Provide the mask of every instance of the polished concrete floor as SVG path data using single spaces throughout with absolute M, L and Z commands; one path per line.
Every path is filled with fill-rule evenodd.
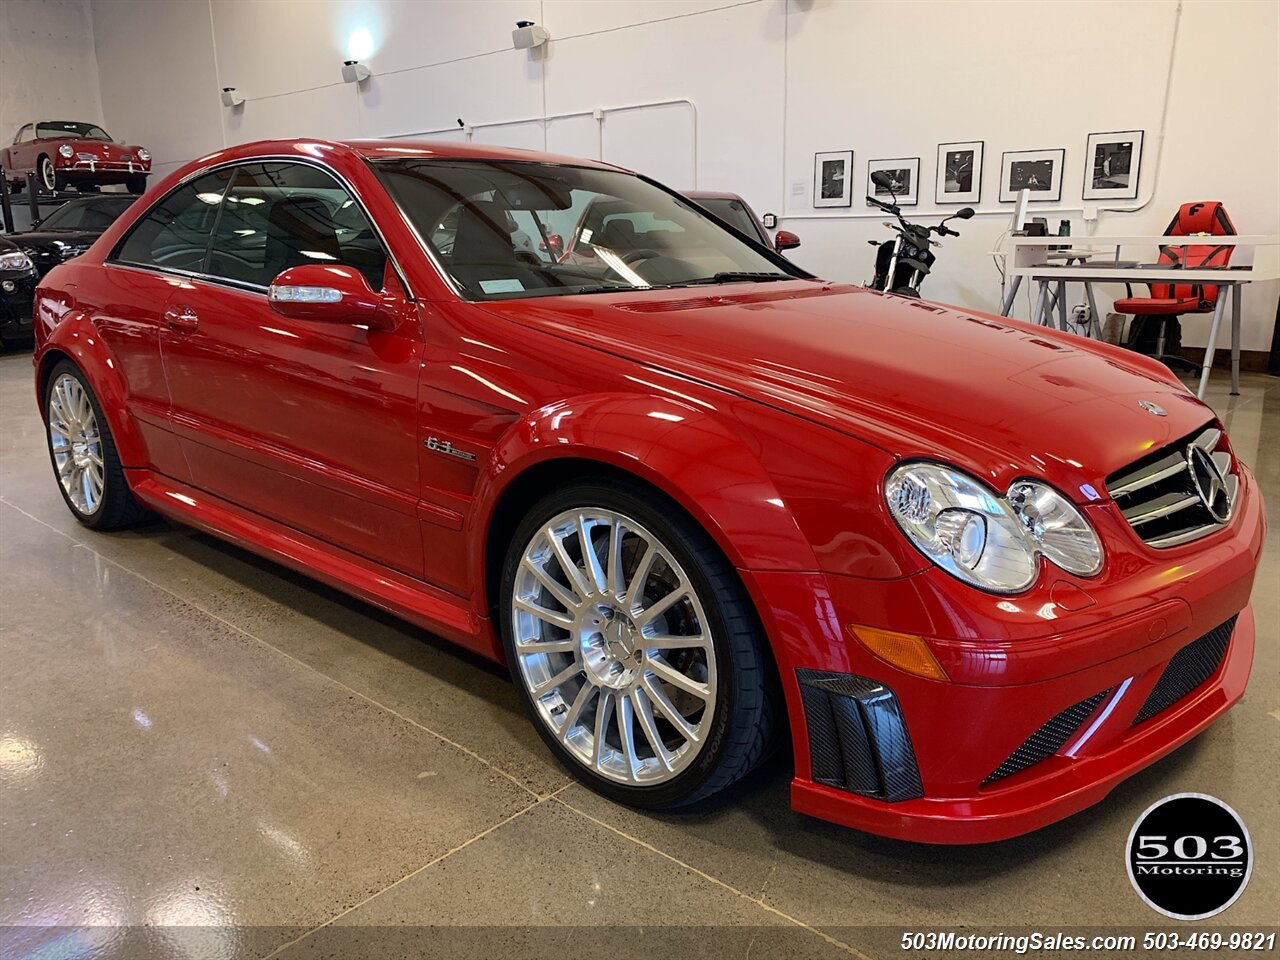
M 504 672 L 354 600 L 201 534 L 162 521 L 122 534 L 98 535 L 75 524 L 56 493 L 32 396 L 30 355 L 0 355 L 0 918 L 10 956 L 362 956 L 372 942 L 386 955 L 683 956 L 897 956 L 902 931 L 936 927 L 1166 926 L 1130 889 L 1121 849 L 1139 812 L 1170 792 L 1203 791 L 1222 797 L 1245 817 L 1257 850 L 1256 869 L 1243 899 L 1206 925 L 1275 925 L 1280 919 L 1280 691 L 1280 536 L 1272 535 L 1254 596 L 1260 637 L 1253 680 L 1244 702 L 1197 740 L 1124 784 L 1099 806 L 1031 836 L 981 848 L 933 848 L 877 838 L 802 817 L 788 809 L 789 760 L 781 757 L 709 807 L 676 815 L 647 815 L 616 806 L 571 781 L 551 759 L 522 715 Z M 1249 374 L 1240 397 L 1228 398 L 1219 374 L 1211 400 L 1273 504 L 1280 504 L 1280 380 Z

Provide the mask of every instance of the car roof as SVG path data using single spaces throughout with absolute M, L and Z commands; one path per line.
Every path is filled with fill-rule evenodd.
M 739 195 L 731 192 L 709 191 L 684 191 L 683 195 L 689 199 L 698 200 L 708 199 L 719 200 L 735 200 L 746 205 L 745 200 Z
M 246 160 L 265 155 L 275 156 L 296 154 L 316 156 L 334 148 L 350 150 L 366 160 L 409 159 L 471 159 L 521 161 L 586 167 L 607 170 L 624 170 L 618 166 L 590 159 L 516 148 L 466 142 L 454 142 L 413 139 L 372 139 L 328 140 L 307 138 L 265 140 L 229 147 L 199 159 L 197 163 Z

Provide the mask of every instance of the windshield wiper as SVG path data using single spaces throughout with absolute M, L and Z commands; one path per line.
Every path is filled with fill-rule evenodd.
M 758 272 L 748 271 L 721 271 L 710 277 L 700 278 L 684 281 L 682 285 L 692 285 L 715 284 L 735 282 L 765 282 L 798 279 L 791 275 L 783 273 L 762 271 Z

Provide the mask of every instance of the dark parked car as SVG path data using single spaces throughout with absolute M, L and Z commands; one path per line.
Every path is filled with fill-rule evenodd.
M 741 196 L 731 193 L 707 191 L 693 191 L 683 194 L 688 198 L 730 226 L 754 240 L 758 240 L 767 246 L 780 252 L 801 246 L 799 237 L 789 231 L 779 230 L 771 239 L 761 219 Z
M 30 231 L 14 235 L 15 240 L 30 258 L 39 276 L 43 276 L 56 265 L 84 253 L 93 243 L 136 200 L 134 196 L 126 194 L 104 195 L 74 199 L 63 204 L 42 221 L 37 221 Z
M 32 308 L 37 272 L 25 252 L 5 236 L 0 236 L 0 341 L 7 345 L 12 341 L 31 337 L 32 327 Z

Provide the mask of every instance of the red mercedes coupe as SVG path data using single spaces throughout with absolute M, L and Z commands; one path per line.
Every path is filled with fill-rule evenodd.
M 364 599 L 508 666 L 531 720 L 553 754 L 586 783 L 617 801 L 652 808 L 691 804 L 730 785 L 788 739 L 794 754 L 793 808 L 875 833 L 937 843 L 985 842 L 1028 832 L 1100 800 L 1119 782 L 1198 734 L 1244 694 L 1256 635 L 1249 597 L 1265 534 L 1259 489 L 1212 413 L 1155 360 L 1049 329 L 820 280 L 656 182 L 603 163 L 467 144 L 283 141 L 232 147 L 188 163 L 127 212 L 83 255 L 52 270 L 37 292 L 36 388 L 56 480 L 72 514 L 92 529 L 115 530 L 155 513 L 201 528 Z M 563 263 L 547 238 L 568 235 L 595 202 L 630 211 L 627 226 L 578 237 L 596 256 Z

